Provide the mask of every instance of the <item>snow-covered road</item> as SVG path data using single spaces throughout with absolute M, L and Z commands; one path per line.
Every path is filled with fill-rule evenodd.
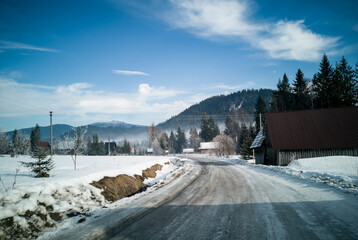
M 97 218 L 96 223 L 111 224 L 112 226 L 96 237 L 108 239 L 358 239 L 358 195 L 338 190 L 326 185 L 309 181 L 263 169 L 240 165 L 225 161 L 205 159 L 198 159 L 198 165 L 189 176 L 180 180 L 189 183 L 187 186 L 183 183 L 179 192 L 175 184 L 170 188 L 163 188 L 167 194 L 176 189 L 178 194 L 172 199 L 154 207 L 136 205 L 144 214 L 126 220 L 119 225 L 104 216 Z M 163 197 L 163 193 L 148 194 L 154 202 Z M 71 235 L 77 239 L 82 236 Z M 195 169 L 198 171 L 199 175 L 195 174 Z

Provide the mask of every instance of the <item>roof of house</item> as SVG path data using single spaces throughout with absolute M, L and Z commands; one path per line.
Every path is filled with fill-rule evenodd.
M 216 142 L 201 142 L 200 144 L 200 148 L 198 149 L 203 150 L 207 150 L 216 149 L 216 147 L 218 143 Z
M 326 149 L 331 148 L 335 149 L 346 148 L 358 148 L 358 107 L 345 107 L 343 108 L 322 109 L 312 110 L 305 110 L 288 112 L 270 113 L 266 113 L 266 117 L 268 132 L 272 145 L 273 149 L 288 150 L 313 149 Z
M 194 153 L 194 148 L 185 148 L 184 150 L 183 148 L 183 153 Z
M 39 142 L 40 147 L 45 148 L 49 146 L 50 146 L 49 142 Z
M 263 129 L 262 127 L 256 136 L 250 147 L 250 149 L 261 147 L 263 142 L 265 139 L 265 137 L 263 133 Z

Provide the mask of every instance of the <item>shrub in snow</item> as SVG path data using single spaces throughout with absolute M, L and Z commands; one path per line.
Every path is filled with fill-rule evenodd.
M 54 167 L 54 163 L 51 157 L 47 159 L 47 154 L 45 149 L 39 146 L 37 146 L 37 147 L 33 152 L 31 157 L 37 160 L 33 162 L 20 162 L 21 164 L 22 165 L 32 170 L 30 171 L 34 173 L 36 178 L 49 177 L 49 173 Z

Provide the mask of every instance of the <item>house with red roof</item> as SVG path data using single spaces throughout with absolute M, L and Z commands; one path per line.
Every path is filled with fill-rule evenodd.
M 350 156 L 358 156 L 358 107 L 344 107 L 342 108 L 320 109 L 315 109 L 284 112 L 274 112 L 266 113 L 266 124 L 265 129 L 261 129 L 251 145 L 251 149 L 255 150 L 256 163 L 260 164 L 279 165 L 287 165 L 295 159 L 345 155 Z

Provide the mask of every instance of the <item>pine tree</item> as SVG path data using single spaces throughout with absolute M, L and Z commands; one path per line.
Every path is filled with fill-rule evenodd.
M 32 130 L 30 136 L 31 152 L 37 151 L 37 147 L 39 146 L 41 141 L 41 137 L 40 128 L 38 124 L 36 124 L 35 128 Z
M 296 77 L 293 84 L 293 93 L 294 105 L 294 109 L 298 110 L 305 109 L 309 109 L 310 107 L 310 99 L 309 92 L 307 84 L 307 82 L 304 78 L 304 74 L 303 73 L 299 68 L 296 74 Z
M 175 152 L 175 148 L 177 140 L 175 135 L 173 131 L 171 131 L 170 134 L 168 145 L 170 154 L 171 153 L 174 153 Z
M 36 178 L 40 178 L 49 177 L 49 173 L 54 167 L 54 163 L 51 157 L 47 158 L 46 160 L 47 155 L 46 150 L 40 146 L 37 146 L 32 153 L 32 158 L 36 159 L 36 161 L 32 162 L 19 162 L 24 166 L 30 168 L 32 173 L 34 173 Z
M 159 140 L 160 146 L 164 152 L 169 149 L 169 138 L 166 132 L 162 133 L 162 134 Z
M 242 157 L 246 160 L 250 159 L 252 155 L 252 149 L 251 151 L 250 147 L 252 143 L 253 140 L 250 136 L 244 140 L 240 153 Z
M 181 153 L 184 147 L 185 149 L 186 145 L 186 140 L 185 133 L 180 129 L 182 128 L 178 127 L 176 135 L 176 139 L 177 139 L 175 147 L 175 152 L 177 153 Z
M 265 126 L 265 112 L 267 111 L 265 102 L 264 101 L 261 95 L 258 96 L 257 102 L 255 106 L 255 125 L 256 131 L 257 133 L 260 129 L 260 113 L 261 115 L 261 125 L 264 126 Z
M 17 155 L 19 153 L 20 147 L 20 138 L 19 133 L 17 129 L 15 129 L 12 137 L 12 150 L 14 155 Z
M 130 144 L 127 140 L 128 139 L 124 139 L 124 140 L 121 147 L 120 148 L 120 153 L 123 154 L 129 154 L 131 153 L 131 149 Z
M 356 95 L 357 84 L 356 80 L 354 78 L 354 72 L 352 68 L 343 56 L 341 60 L 337 65 L 336 63 L 336 68 L 334 74 L 334 83 L 336 83 L 333 90 L 340 91 L 335 94 L 335 98 L 336 102 L 335 102 L 334 106 L 354 106 L 356 102 L 357 104 L 355 93 Z
M 211 141 L 210 136 L 209 119 L 205 112 L 202 117 L 201 122 L 200 130 L 201 130 L 199 135 L 204 142 L 206 142 Z
M 238 131 L 239 129 L 238 122 L 234 121 L 230 116 L 231 115 L 227 115 L 226 118 L 225 123 L 225 127 L 224 134 L 232 138 L 234 141 L 236 143 L 238 139 Z
M 201 124 L 201 130 L 199 135 L 205 143 L 206 142 L 210 142 L 216 136 L 220 134 L 220 132 L 218 126 L 217 126 L 212 118 L 204 113 L 202 117 Z
M 246 125 L 247 124 L 242 123 L 240 127 L 240 133 L 238 145 L 238 151 L 241 153 L 242 150 L 245 142 L 246 140 L 249 136 L 249 131 Z
M 209 141 L 212 141 L 213 138 L 220 134 L 220 132 L 218 126 L 210 116 L 209 117 L 209 126 L 210 130 Z
M 332 97 L 334 96 L 333 79 L 333 71 L 332 67 L 329 62 L 327 57 L 326 54 L 324 54 L 321 61 L 320 65 L 320 69 L 318 73 L 316 75 L 313 80 L 313 89 L 316 95 L 315 103 L 315 107 L 318 108 L 324 108 L 331 107 L 332 103 Z
M 274 91 L 274 94 L 277 110 L 280 112 L 291 110 L 292 110 L 292 99 L 291 88 L 289 82 L 289 80 L 286 74 L 285 75 L 284 73 L 282 81 L 280 78 L 277 85 L 277 91 Z

